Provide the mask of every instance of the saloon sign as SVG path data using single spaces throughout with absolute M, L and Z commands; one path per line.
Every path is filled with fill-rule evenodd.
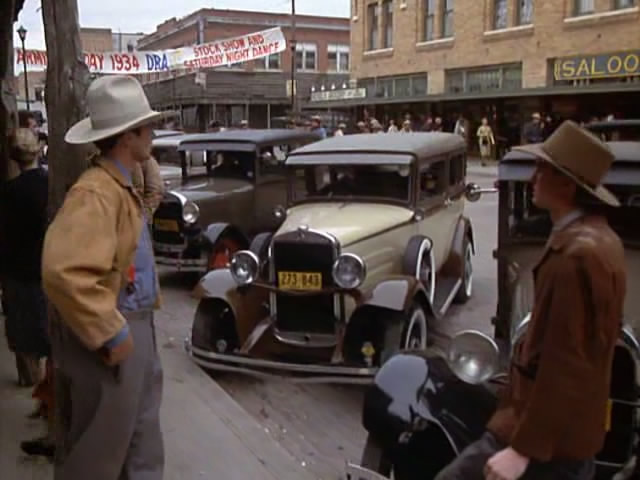
M 596 55 L 586 55 L 571 57 L 559 58 L 555 60 L 554 69 L 554 76 L 555 80 L 565 81 L 576 80 L 620 77 L 640 75 L 640 50 L 631 51 L 616 53 Z

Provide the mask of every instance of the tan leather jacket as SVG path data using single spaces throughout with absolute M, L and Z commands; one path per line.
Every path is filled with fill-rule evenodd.
M 98 159 L 95 166 L 86 171 L 68 193 L 62 206 L 47 231 L 43 251 L 42 280 L 46 294 L 60 314 L 62 322 L 70 328 L 86 347 L 92 350 L 98 349 L 124 327 L 125 319 L 117 309 L 118 295 L 127 279 L 128 268 L 133 262 L 136 248 L 143 226 L 142 203 L 135 189 L 130 186 L 115 164 L 103 159 Z

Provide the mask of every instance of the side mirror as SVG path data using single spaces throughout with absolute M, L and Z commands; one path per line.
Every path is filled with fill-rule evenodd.
M 486 335 L 480 332 L 472 330 L 466 330 L 455 335 L 451 340 L 447 354 L 447 361 L 454 374 L 463 381 L 470 384 L 480 384 L 485 382 L 492 378 L 499 370 L 499 350 L 497 345 L 493 339 Z
M 417 208 L 414 211 L 413 220 L 417 222 L 420 221 L 422 221 L 425 217 L 426 214 L 424 210 L 425 209 Z
M 273 216 L 278 220 L 284 220 L 286 217 L 286 210 L 283 206 L 279 205 L 273 209 Z
M 465 193 L 466 199 L 471 202 L 475 202 L 481 199 L 482 194 L 489 193 L 497 193 L 499 189 L 495 188 L 480 188 L 476 183 L 471 183 L 466 186 Z

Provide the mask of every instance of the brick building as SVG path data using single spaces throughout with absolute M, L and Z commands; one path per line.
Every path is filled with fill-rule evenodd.
M 614 113 L 623 116 L 640 116 L 640 11 L 637 0 L 455 0 L 351 0 L 351 79 L 360 89 L 362 97 L 340 102 L 322 101 L 314 103 L 319 106 L 329 106 L 334 103 L 355 106 L 354 113 L 374 115 L 380 120 L 399 117 L 409 111 L 415 119 L 429 115 L 443 115 L 452 129 L 456 113 L 462 111 L 474 125 L 486 114 L 505 136 L 513 136 L 516 141 L 518 127 L 535 111 L 551 113 L 557 117 L 582 119 Z
M 264 59 L 195 72 L 183 70 L 147 75 L 143 80 L 152 106 L 163 109 L 170 108 L 180 110 L 183 126 L 188 129 L 204 130 L 209 121 L 216 119 L 227 125 L 235 125 L 246 118 L 253 128 L 275 126 L 273 119 L 287 115 L 291 105 L 291 42 L 291 16 L 286 14 L 208 9 L 201 9 L 182 19 L 172 18 L 159 25 L 155 32 L 140 39 L 137 47 L 141 50 L 159 50 L 177 48 L 246 34 L 275 27 L 281 27 L 287 42 L 287 50 Z M 312 89 L 325 90 L 347 88 L 349 65 L 349 19 L 342 18 L 296 15 L 296 68 L 297 100 L 301 106 L 308 100 Z

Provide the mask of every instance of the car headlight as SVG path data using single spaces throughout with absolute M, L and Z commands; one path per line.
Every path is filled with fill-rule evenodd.
M 195 223 L 198 219 L 200 214 L 199 207 L 195 203 L 191 201 L 187 201 L 183 208 L 183 219 L 185 223 L 190 224 Z
M 339 287 L 347 289 L 353 289 L 359 287 L 363 282 L 366 276 L 366 266 L 361 258 L 354 254 L 348 253 L 344 253 L 338 257 L 333 266 L 332 271 L 333 280 Z
M 259 271 L 259 259 L 254 253 L 248 250 L 242 250 L 237 252 L 232 256 L 230 264 L 230 271 L 232 276 L 238 285 L 247 285 L 253 282 L 257 279 Z

